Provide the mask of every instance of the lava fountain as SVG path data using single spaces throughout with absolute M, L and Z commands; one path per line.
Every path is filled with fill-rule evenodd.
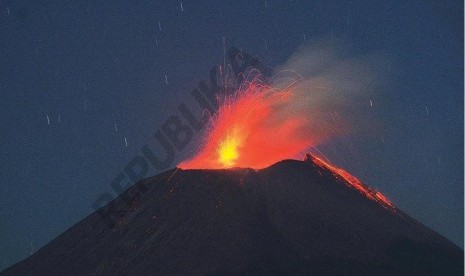
M 379 79 L 378 66 L 384 62 L 377 56 L 349 56 L 338 48 L 323 42 L 298 50 L 286 64 L 276 68 L 276 74 L 271 78 L 267 78 L 256 72 L 249 72 L 242 84 L 234 93 L 218 95 L 218 112 L 211 117 L 202 143 L 193 157 L 180 163 L 178 167 L 185 169 L 211 169 L 236 167 L 263 168 L 281 160 L 302 157 L 312 148 L 323 144 L 334 138 L 354 134 L 359 135 L 363 132 L 374 133 L 373 113 L 366 114 Z
M 373 121 L 373 113 L 366 113 L 368 104 L 372 105 L 370 93 L 376 90 L 377 67 L 384 62 L 379 56 L 363 57 L 341 57 L 334 49 L 324 45 L 311 49 L 306 49 L 290 59 L 289 63 L 278 69 L 290 75 L 267 79 L 259 74 L 244 83 L 231 95 L 219 95 L 218 112 L 211 117 L 201 146 L 193 158 L 182 162 L 177 166 L 183 169 L 216 169 L 238 167 L 258 169 L 267 167 L 281 160 L 301 157 L 312 149 L 334 138 L 375 129 Z M 312 162 L 323 169 L 329 170 L 332 174 L 370 199 L 377 202 L 387 209 L 395 209 L 391 202 L 382 194 L 366 186 L 354 176 L 324 159 L 312 155 Z M 366 107 L 360 106 L 365 101 Z
M 259 76 L 246 83 L 234 94 L 220 98 L 218 113 L 212 118 L 203 143 L 199 152 L 193 159 L 183 162 L 178 166 L 183 169 L 196 168 L 211 168 L 249 167 L 256 169 L 268 166 L 280 160 L 294 157 L 309 148 L 315 146 L 329 138 L 334 133 L 337 125 L 339 134 L 343 129 L 339 121 L 333 115 L 331 124 L 324 126 L 317 121 L 321 118 L 307 116 L 308 112 L 299 113 L 287 107 L 297 106 L 302 99 L 298 94 L 298 80 L 292 81 L 285 88 L 276 88 L 263 82 Z

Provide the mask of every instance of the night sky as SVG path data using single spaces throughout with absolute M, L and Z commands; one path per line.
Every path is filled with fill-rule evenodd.
M 380 121 L 381 130 L 370 136 L 350 136 L 331 141 L 319 147 L 333 162 L 353 173 L 369 185 L 381 191 L 396 205 L 421 222 L 463 247 L 463 167 L 463 116 L 463 1 L 319 1 L 135 1 L 45 1 L 0 1 L 0 122 L 1 126 L 0 217 L 0 270 L 28 256 L 93 211 L 92 205 L 102 193 L 115 194 L 110 184 L 147 141 L 151 141 L 154 134 L 168 117 L 176 113 L 179 103 L 194 106 L 190 92 L 202 80 L 208 81 L 211 67 L 224 61 L 224 47 L 235 46 L 261 58 L 268 66 L 273 67 L 284 63 L 298 47 L 323 37 L 344 40 L 355 53 L 383 52 L 391 60 L 384 68 L 386 83 L 367 106 Z M 172 168 L 198 145 L 194 140 L 184 151 L 177 152 Z M 152 169 L 149 175 L 160 172 Z

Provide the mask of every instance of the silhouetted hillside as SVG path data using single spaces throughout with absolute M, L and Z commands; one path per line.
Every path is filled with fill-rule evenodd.
M 25 260 L 4 271 L 2 275 L 365 275 L 463 275 L 463 250 L 394 207 L 388 208 L 369 198 L 309 158 L 305 161 L 285 160 L 262 170 L 242 169 L 214 170 L 171 170 L 139 182 L 107 206 L 100 210 L 107 217 L 103 219 L 96 213 L 90 215 Z M 136 193 L 141 195 L 128 206 L 123 198 Z M 112 229 L 108 224 L 109 218 L 117 223 Z

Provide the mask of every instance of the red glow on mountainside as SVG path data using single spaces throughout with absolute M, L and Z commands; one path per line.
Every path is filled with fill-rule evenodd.
M 379 203 L 385 208 L 390 210 L 395 211 L 395 207 L 384 195 L 379 192 L 364 185 L 360 180 L 343 169 L 331 164 L 323 159 L 307 153 L 306 160 L 310 157 L 314 164 L 320 167 L 328 170 L 337 178 L 343 181 L 351 187 L 357 190 L 371 200 Z

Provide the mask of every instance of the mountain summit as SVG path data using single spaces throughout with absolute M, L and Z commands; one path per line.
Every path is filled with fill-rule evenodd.
M 313 155 L 308 155 L 304 161 L 284 160 L 264 169 L 186 170 L 174 169 L 140 181 L 99 211 L 103 216 L 93 213 L 56 238 L 33 255 L 4 271 L 1 275 L 372 275 L 463 275 L 463 250 L 398 209 L 380 193 L 370 188 L 348 173 Z M 111 217 L 116 222 L 112 228 L 104 221 Z M 136 199 L 127 204 L 124 199 L 130 196 Z M 144 187 L 144 192 L 140 194 L 140 187 Z

